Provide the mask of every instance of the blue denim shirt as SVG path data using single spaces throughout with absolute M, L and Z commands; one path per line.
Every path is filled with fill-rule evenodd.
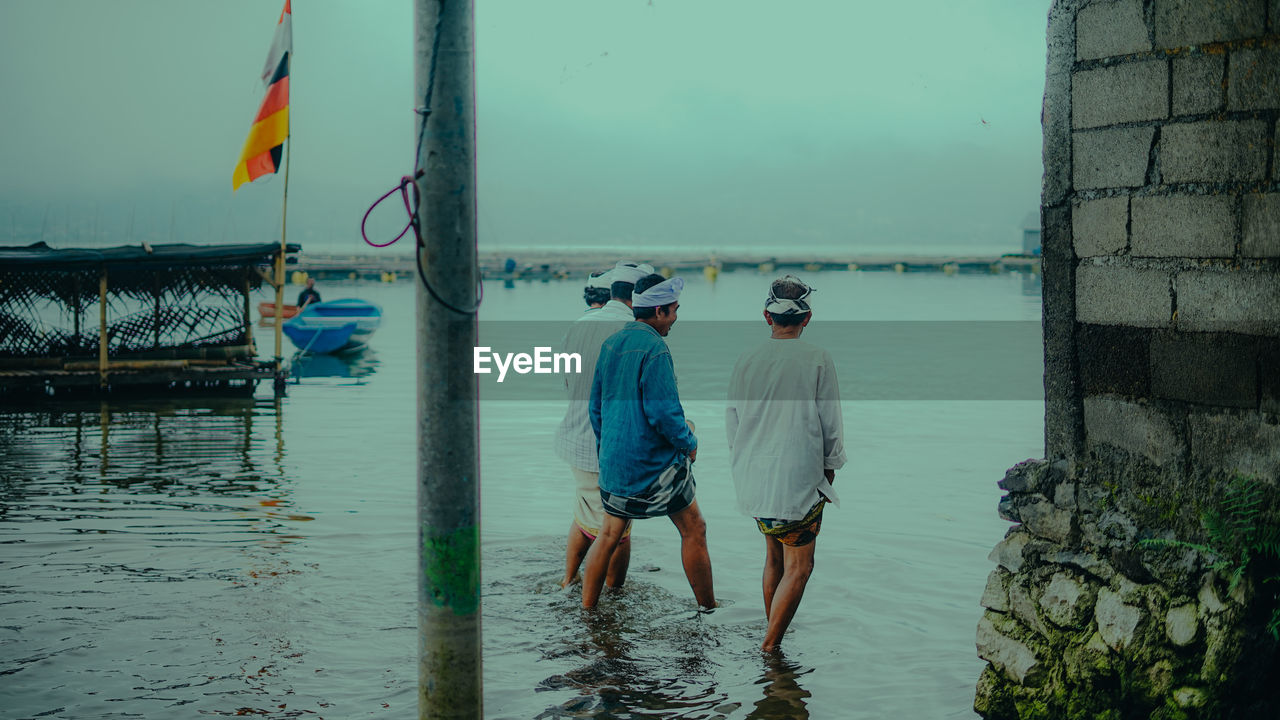
M 611 493 L 632 496 L 641 495 L 678 456 L 690 454 L 697 446 L 697 440 L 687 425 L 678 395 L 673 364 L 667 345 L 655 329 L 644 323 L 632 321 L 603 342 L 596 367 L 589 404 L 590 421 L 599 441 L 599 486 Z

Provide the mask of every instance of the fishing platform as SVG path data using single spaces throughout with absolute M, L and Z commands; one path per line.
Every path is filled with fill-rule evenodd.
M 291 263 L 301 246 L 281 243 L 214 245 L 165 244 L 86 249 L 55 249 L 39 243 L 22 247 L 0 247 L 0 400 L 29 397 L 105 395 L 139 391 L 174 393 L 251 393 L 260 379 L 282 384 L 286 372 L 277 343 L 275 359 L 257 359 L 250 296 L 264 284 L 279 286 L 285 263 Z

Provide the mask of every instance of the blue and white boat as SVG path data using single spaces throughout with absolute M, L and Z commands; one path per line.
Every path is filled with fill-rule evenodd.
M 298 315 L 284 323 L 282 330 L 301 353 L 324 354 L 338 354 L 359 351 L 368 346 L 369 339 L 378 328 L 381 320 L 381 309 L 378 305 L 355 299 L 340 299 L 306 306 Z

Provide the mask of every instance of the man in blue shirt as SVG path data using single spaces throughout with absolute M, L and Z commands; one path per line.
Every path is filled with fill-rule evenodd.
M 593 608 L 598 601 L 611 555 L 632 520 L 667 515 L 681 534 L 684 571 L 700 607 L 716 607 L 704 523 L 695 499 L 691 465 L 697 455 L 697 440 L 685 419 L 679 397 L 670 353 L 664 340 L 676 318 L 683 279 L 651 274 L 636 282 L 631 303 L 635 319 L 604 341 L 596 367 L 589 404 L 589 417 L 598 440 L 600 494 L 605 513 L 603 525 L 586 563 L 582 593 L 583 608 Z

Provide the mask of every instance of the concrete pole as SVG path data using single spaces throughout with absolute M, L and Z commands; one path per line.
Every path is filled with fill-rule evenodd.
M 482 718 L 482 683 L 480 589 L 480 481 L 478 469 L 478 388 L 472 365 L 477 338 L 476 293 L 475 107 L 473 71 L 473 0 L 415 0 L 415 95 L 419 103 L 431 95 L 422 142 L 415 127 L 416 165 L 425 174 L 415 181 L 421 197 L 419 263 L 428 288 L 419 276 L 416 295 L 417 329 L 419 459 L 418 480 L 420 562 L 419 567 L 419 718 Z

